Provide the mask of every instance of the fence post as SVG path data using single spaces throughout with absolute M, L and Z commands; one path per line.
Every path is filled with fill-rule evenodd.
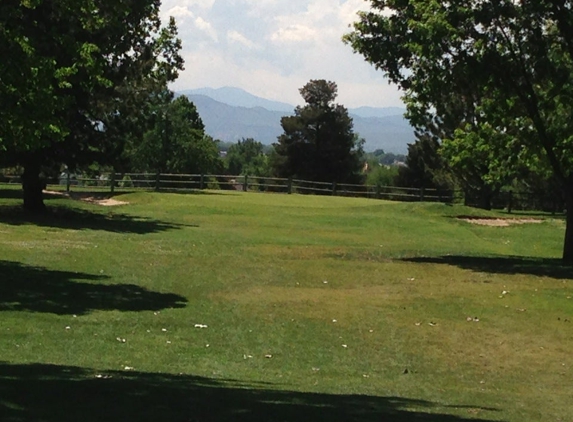
M 376 199 L 380 199 L 381 195 L 381 185 L 377 184 L 376 187 Z
M 203 190 L 204 188 L 204 174 L 201 174 L 200 179 L 200 190 Z
M 155 191 L 159 191 L 160 189 L 160 173 L 158 170 L 156 173 L 155 187 Z
M 115 171 L 113 168 L 110 177 L 110 179 L 111 189 L 110 189 L 112 194 L 114 193 L 115 185 Z
M 420 202 L 423 202 L 424 200 L 424 187 L 421 187 L 420 190 Z
M 335 180 L 332 184 L 332 195 L 335 196 L 337 191 L 337 184 Z
M 291 194 L 292 192 L 292 177 L 289 177 L 287 183 L 287 194 Z
M 246 192 L 248 191 L 248 176 L 246 173 L 244 176 L 243 189 L 243 191 Z
M 507 204 L 508 213 L 512 213 L 513 203 L 513 192 L 511 189 L 508 193 L 508 206 Z
M 69 169 L 67 169 L 66 172 L 66 192 L 68 193 L 70 192 L 71 178 Z

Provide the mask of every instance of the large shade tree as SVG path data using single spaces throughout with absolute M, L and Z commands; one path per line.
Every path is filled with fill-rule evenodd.
M 273 158 L 273 165 L 278 177 L 289 177 L 293 176 L 312 181 L 353 183 L 359 181 L 362 165 L 361 161 L 363 153 L 362 142 L 353 131 L 353 122 L 345 107 L 334 102 L 337 95 L 337 85 L 333 82 L 322 80 L 312 80 L 299 90 L 307 105 L 297 107 L 293 116 L 286 116 L 281 119 L 281 123 L 284 133 L 278 137 L 278 141 L 275 145 L 275 154 Z
M 268 158 L 264 151 L 264 145 L 252 138 L 248 138 L 237 141 L 239 142 L 230 146 L 227 152 L 226 158 L 228 173 L 232 175 L 245 175 L 264 176 L 268 175 Z
M 71 166 L 92 161 L 111 162 L 120 156 L 123 140 L 128 132 L 141 131 L 140 119 L 146 103 L 170 81 L 176 78 L 178 70 L 182 69 L 182 60 L 178 53 L 180 46 L 174 20 L 162 28 L 159 16 L 160 0 L 3 0 L 0 4 L 0 43 L 4 59 L 0 63 L 0 96 L 2 103 L 0 110 L 0 163 L 7 165 L 19 165 L 23 167 L 24 208 L 34 211 L 43 210 L 42 187 L 39 176 L 43 164 L 64 163 Z
M 221 170 L 222 166 L 216 142 L 206 134 L 204 125 L 194 104 L 185 96 L 174 97 L 171 92 L 165 91 L 162 102 L 158 103 L 152 113 L 152 127 L 144 133 L 143 138 L 129 143 L 125 153 L 127 157 L 132 170 L 149 172 L 166 173 L 216 173 Z
M 411 121 L 418 126 L 429 126 L 427 122 L 447 129 L 443 143 L 455 142 L 452 158 L 476 147 L 489 161 L 481 163 L 489 169 L 489 178 L 516 164 L 540 168 L 550 168 L 559 184 L 567 205 L 567 225 L 563 253 L 564 262 L 573 263 L 573 127 L 570 117 L 573 113 L 573 2 L 566 0 L 509 0 L 487 1 L 459 0 L 445 2 L 434 0 L 372 0 L 370 11 L 360 13 L 353 32 L 346 36 L 345 40 L 403 90 Z M 464 106 L 454 106 L 461 101 Z

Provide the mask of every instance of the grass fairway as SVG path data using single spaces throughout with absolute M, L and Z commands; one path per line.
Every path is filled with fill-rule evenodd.
M 128 193 L 114 197 L 129 204 L 111 208 L 53 196 L 46 201 L 52 212 L 41 218 L 27 216 L 14 208 L 19 202 L 17 190 L 0 191 L 0 420 L 4 422 L 139 421 L 207 422 L 212 421 L 447 421 L 573 421 L 573 271 L 558 264 L 564 232 L 563 220 L 545 215 L 543 223 L 494 227 L 474 225 L 454 218 L 459 215 L 502 215 L 442 204 L 402 203 L 335 197 L 207 192 L 202 194 Z

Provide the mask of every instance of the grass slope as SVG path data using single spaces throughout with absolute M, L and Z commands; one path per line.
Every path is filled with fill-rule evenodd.
M 398 203 L 347 198 L 207 192 L 202 194 L 128 193 L 115 197 L 130 204 L 110 209 L 54 196 L 47 200 L 51 213 L 41 218 L 27 216 L 14 207 L 19 203 L 17 191 L 3 190 L 0 203 L 0 420 L 7 421 L 153 421 L 452 421 L 572 421 L 573 271 L 558 264 L 564 226 L 562 219 L 546 217 L 544 223 L 504 227 L 484 227 L 457 220 L 455 215 L 497 215 L 456 206 Z

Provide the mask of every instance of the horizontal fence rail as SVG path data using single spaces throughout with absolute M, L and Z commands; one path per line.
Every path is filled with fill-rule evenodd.
M 63 172 L 58 178 L 49 178 L 45 180 L 47 188 L 55 190 L 76 191 L 97 191 L 113 193 L 117 191 L 136 190 L 168 191 L 217 190 L 231 190 L 249 192 L 265 192 L 270 193 L 326 195 L 356 197 L 411 202 L 419 201 L 449 203 L 464 203 L 468 205 L 474 205 L 472 198 L 465 196 L 463 190 L 446 190 L 373 185 L 350 184 L 310 181 L 291 178 L 281 178 L 244 175 L 192 174 L 149 173 L 104 173 L 92 178 Z M 560 212 L 564 210 L 563 201 L 556 195 L 542 195 L 529 192 L 509 192 L 500 192 L 491 199 L 494 208 L 511 210 L 538 210 Z M 20 176 L 0 175 L 0 184 L 12 185 L 21 183 Z

